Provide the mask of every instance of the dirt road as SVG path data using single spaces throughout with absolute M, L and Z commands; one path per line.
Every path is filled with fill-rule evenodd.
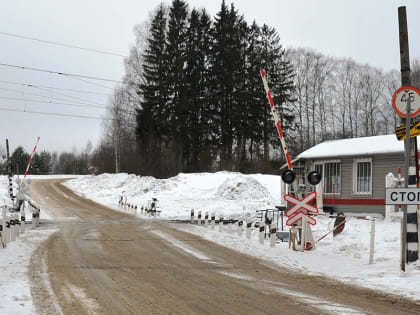
M 177 230 L 175 223 L 137 219 L 127 214 L 117 212 L 82 198 L 60 184 L 61 180 L 36 180 L 32 185 L 33 197 L 57 219 L 56 223 L 44 224 L 44 228 L 52 227 L 60 229 L 38 248 L 32 258 L 32 269 L 30 273 L 33 299 L 39 314 L 420 314 L 420 306 L 404 299 L 338 283 L 324 278 L 282 271 L 266 262 L 222 247 L 193 235 Z

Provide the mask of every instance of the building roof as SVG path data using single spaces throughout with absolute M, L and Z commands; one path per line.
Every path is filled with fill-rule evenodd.
M 323 142 L 299 154 L 297 158 L 301 159 L 318 158 L 326 158 L 342 156 L 357 156 L 381 154 L 394 153 L 404 153 L 404 141 L 398 141 L 394 133 L 391 135 L 387 135 L 367 137 L 333 140 Z

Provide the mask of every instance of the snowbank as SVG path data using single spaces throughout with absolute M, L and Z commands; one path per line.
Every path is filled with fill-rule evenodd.
M 31 256 L 40 243 L 47 239 L 50 235 L 56 231 L 55 229 L 43 229 L 41 228 L 33 229 L 27 224 L 25 233 L 16 238 L 16 241 L 8 243 L 6 248 L 0 248 L 0 314 L 35 314 L 35 308 L 32 301 L 28 271 Z M 8 191 L 9 184 L 7 176 L 0 176 L 0 205 L 12 206 L 9 198 Z M 26 221 L 32 220 L 32 213 L 26 210 Z M 45 212 L 41 211 L 41 219 L 46 219 Z M 16 194 L 16 181 L 13 181 Z M 0 219 L 2 214 L 0 210 Z
M 67 182 L 64 184 L 81 195 L 100 203 L 107 205 L 113 208 L 118 208 L 118 199 L 120 195 L 127 196 L 128 202 L 139 206 L 147 204 L 147 201 L 157 197 L 162 217 L 173 218 L 185 218 L 189 217 L 191 209 L 203 210 L 230 215 L 247 212 L 253 212 L 258 209 L 270 207 L 272 208 L 280 203 L 280 176 L 256 174 L 251 176 L 233 172 L 219 172 L 215 173 L 200 173 L 186 174 L 182 173 L 169 179 L 157 179 L 147 176 L 137 176 L 125 173 L 115 174 L 104 174 L 97 176 L 84 176 Z

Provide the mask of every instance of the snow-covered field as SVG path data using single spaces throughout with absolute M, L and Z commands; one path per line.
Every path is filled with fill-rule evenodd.
M 396 294 L 420 301 L 418 286 L 420 282 L 420 263 L 409 264 L 405 273 L 400 271 L 400 226 L 399 222 L 389 222 L 379 218 L 376 223 L 374 263 L 369 266 L 369 248 L 371 221 L 350 219 L 342 233 L 333 239 L 332 233 L 318 243 L 316 250 L 304 253 L 288 250 L 288 243 L 278 243 L 273 250 L 267 243 L 263 245 L 258 243 L 257 231 L 253 231 L 252 240 L 225 232 L 213 231 L 207 228 L 180 223 L 179 227 L 192 233 L 199 234 L 205 238 L 236 250 L 268 260 L 279 265 L 279 269 L 285 267 L 312 274 L 330 277 L 334 279 Z M 67 186 L 85 197 L 118 210 L 118 199 L 120 195 L 127 196 L 128 203 L 142 205 L 152 198 L 157 198 L 163 218 L 182 219 L 189 218 L 191 209 L 213 212 L 218 216 L 222 213 L 225 218 L 241 216 L 245 213 L 255 214 L 255 210 L 260 209 L 272 208 L 280 203 L 280 180 L 278 176 L 256 174 L 250 175 L 228 172 L 182 174 L 168 179 L 158 179 L 125 174 L 105 174 L 97 176 L 86 176 L 67 182 Z M 317 217 L 317 225 L 313 227 L 314 238 L 318 239 L 333 228 L 334 220 L 324 217 Z

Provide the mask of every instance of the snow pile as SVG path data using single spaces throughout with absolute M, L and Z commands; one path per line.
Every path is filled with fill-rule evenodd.
M 9 187 L 8 177 L 6 176 L 0 176 L 0 206 L 6 205 L 11 206 L 11 202 L 8 193 L 8 185 Z M 1 212 L 0 214 L 1 216 Z
M 237 200 L 268 200 L 272 199 L 272 197 L 266 188 L 256 180 L 251 177 L 247 177 L 240 175 L 233 178 L 227 178 L 218 188 L 216 193 L 214 197 L 218 199 Z
M 258 209 L 272 208 L 280 202 L 280 176 L 258 174 L 248 175 L 232 172 L 217 172 L 215 173 L 197 173 L 189 174 L 181 173 L 174 177 L 167 179 L 157 179 L 153 177 L 122 173 L 118 174 L 104 174 L 97 176 L 85 176 L 65 182 L 66 186 L 83 196 L 113 208 L 118 209 L 118 198 L 122 195 L 127 197 L 128 202 L 139 206 L 144 205 L 153 198 L 157 198 L 162 217 L 175 218 L 185 218 L 189 217 L 191 209 L 205 210 L 211 212 L 222 213 L 226 216 L 243 213 L 249 211 L 253 212 Z

